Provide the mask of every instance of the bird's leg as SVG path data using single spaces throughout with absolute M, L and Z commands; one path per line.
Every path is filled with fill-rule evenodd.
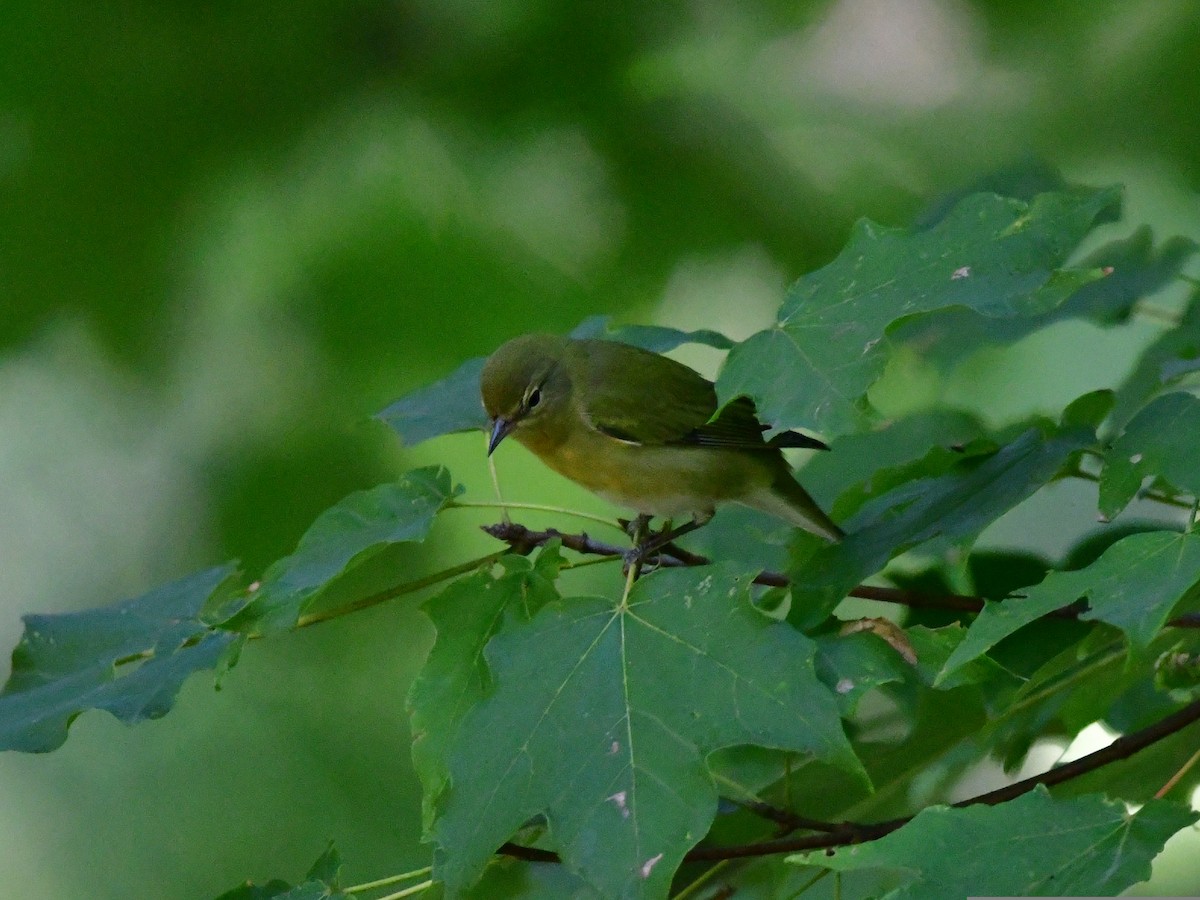
M 712 517 L 712 512 L 695 514 L 691 520 L 675 528 L 671 528 L 671 522 L 667 521 L 659 532 L 639 543 L 636 549 L 642 560 L 669 546 L 680 537 L 698 529 L 708 523 Z
M 636 545 L 640 544 L 648 530 L 648 526 L 653 516 L 646 514 L 638 514 L 633 520 L 619 520 L 621 524 L 625 527 L 626 532 Z
M 646 514 L 638 514 L 634 519 L 626 523 L 626 530 L 632 540 L 632 547 L 625 556 L 626 571 L 631 566 L 634 570 L 633 577 L 635 581 L 640 575 L 645 556 L 644 548 L 649 530 L 649 523 L 652 517 Z
M 704 526 L 712 519 L 713 512 L 696 513 L 691 520 L 673 529 L 666 527 L 649 541 L 652 549 L 656 550 L 670 544 L 679 538 Z

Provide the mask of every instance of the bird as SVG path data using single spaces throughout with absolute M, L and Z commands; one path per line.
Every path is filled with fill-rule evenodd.
M 654 515 L 669 521 L 690 515 L 692 529 L 709 521 L 718 505 L 734 502 L 763 511 L 834 543 L 846 536 L 796 480 L 781 450 L 790 446 L 827 450 L 825 443 L 796 431 L 784 431 L 767 440 L 752 399 L 742 396 L 720 407 L 713 383 L 688 366 L 657 353 L 617 341 L 573 338 L 547 334 L 527 334 L 505 342 L 488 357 L 480 375 L 480 392 L 488 420 L 488 456 L 510 435 L 554 470 L 613 503 L 636 511 L 643 527 Z

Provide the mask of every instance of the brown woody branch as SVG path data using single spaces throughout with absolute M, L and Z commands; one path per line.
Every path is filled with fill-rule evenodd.
M 508 544 L 514 552 L 525 555 L 555 539 L 559 539 L 563 546 L 580 553 L 618 558 L 623 557 L 627 551 L 621 547 L 592 539 L 586 533 L 566 534 L 552 528 L 537 532 L 517 523 L 498 523 L 482 527 L 486 533 Z M 941 609 L 968 612 L 980 612 L 984 606 L 985 597 L 951 594 L 929 595 L 904 589 L 864 585 L 860 585 L 849 591 L 849 596 L 919 608 Z M 708 565 L 712 562 L 709 558 L 668 543 L 644 561 L 648 568 Z M 791 582 L 785 574 L 765 571 L 755 576 L 754 583 L 772 587 L 787 587 Z M 1168 626 L 1180 628 L 1200 628 L 1200 613 L 1188 613 L 1167 621 Z M 1085 603 L 1074 603 L 1049 613 L 1050 617 L 1074 619 L 1088 608 Z
M 741 845 L 695 848 L 684 856 L 686 862 L 713 861 L 764 856 L 838 847 L 875 840 L 898 829 L 916 817 L 908 816 L 877 823 L 829 823 L 812 820 L 763 804 L 754 803 L 746 807 L 794 831 L 802 828 L 819 832 L 796 837 L 784 837 Z M 1200 700 L 1139 731 L 1120 737 L 1104 748 L 1043 773 L 954 804 L 955 808 L 984 804 L 995 805 L 1015 798 L 1041 785 L 1052 786 L 1080 777 L 1118 760 L 1127 758 L 1200 720 Z M 551 851 L 508 843 L 499 847 L 498 853 L 533 862 L 558 862 L 561 858 Z

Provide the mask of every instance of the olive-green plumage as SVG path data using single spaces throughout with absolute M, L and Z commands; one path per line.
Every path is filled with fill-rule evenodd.
M 793 477 L 780 447 L 825 447 L 821 442 L 794 432 L 784 432 L 766 442 L 752 402 L 745 397 L 725 406 L 714 420 L 718 407 L 714 385 L 689 367 L 663 356 L 621 343 L 534 334 L 513 339 L 496 350 L 486 362 L 481 379 L 482 399 L 492 426 L 489 454 L 509 433 L 556 471 L 614 502 L 641 513 L 672 518 L 689 514 L 704 520 L 720 502 L 736 502 L 765 511 L 835 542 L 844 535 Z

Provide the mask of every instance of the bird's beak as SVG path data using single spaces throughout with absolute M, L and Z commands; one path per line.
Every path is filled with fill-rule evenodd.
M 488 447 L 488 455 L 490 456 L 503 439 L 512 431 L 515 426 L 515 421 L 497 416 L 491 424 L 491 429 Z

